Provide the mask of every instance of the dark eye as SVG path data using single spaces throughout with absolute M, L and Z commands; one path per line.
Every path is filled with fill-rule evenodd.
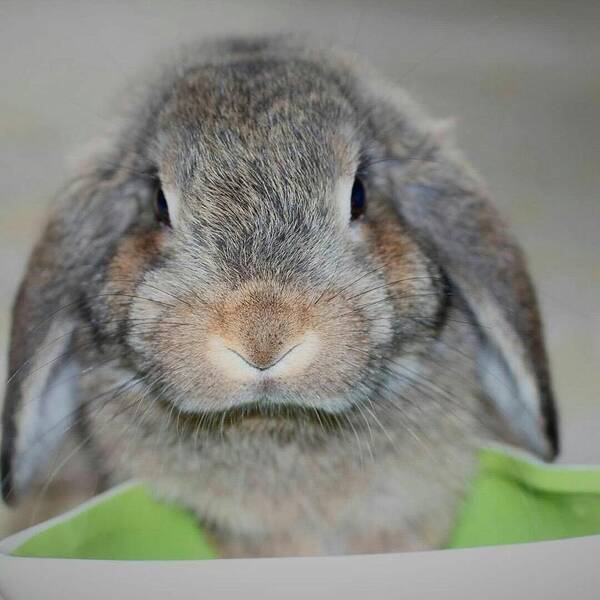
M 359 218 L 364 214 L 366 206 L 366 194 L 364 186 L 360 179 L 356 178 L 353 185 L 351 193 L 351 220 L 355 220 Z
M 171 222 L 170 217 L 168 204 L 161 187 L 159 187 L 156 192 L 155 203 L 155 213 L 157 221 L 167 226 L 171 226 Z

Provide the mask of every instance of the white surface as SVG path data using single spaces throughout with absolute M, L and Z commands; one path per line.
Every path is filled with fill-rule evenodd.
M 9 600 L 129 599 L 133 600 L 176 599 L 274 599 L 281 600 L 335 598 L 366 600 L 404 599 L 417 600 L 441 599 L 526 600 L 598 600 L 600 587 L 600 536 L 561 541 L 464 550 L 330 558 L 229 560 L 174 562 L 128 562 L 27 559 L 0 556 L 0 597 Z

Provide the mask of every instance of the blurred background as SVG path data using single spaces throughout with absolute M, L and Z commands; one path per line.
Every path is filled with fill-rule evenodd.
M 142 67 L 179 43 L 217 34 L 294 31 L 311 33 L 352 48 L 408 90 L 437 117 L 456 117 L 458 143 L 487 181 L 493 196 L 527 251 L 542 306 L 563 429 L 563 462 L 600 463 L 600 286 L 600 2 L 547 0 L 387 1 L 380 0 L 278 1 L 66 1 L 0 0 L 0 200 L 0 380 L 4 380 L 11 303 L 33 241 L 39 231 L 49 201 L 69 173 L 68 158 L 110 123 L 110 105 Z M 47 514 L 37 510 L 17 521 L 0 508 L 0 534 Z

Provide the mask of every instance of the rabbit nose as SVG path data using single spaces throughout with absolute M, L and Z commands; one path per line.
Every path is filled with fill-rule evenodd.
M 214 335 L 209 338 L 208 348 L 208 357 L 214 367 L 229 379 L 244 382 L 255 382 L 265 378 L 285 379 L 301 375 L 314 361 L 319 351 L 320 341 L 318 334 L 313 331 L 307 331 L 301 337 L 284 344 L 244 344 L 238 339 L 224 338 L 218 335 Z
M 316 359 L 321 347 L 320 335 L 312 326 L 310 307 L 302 296 L 267 281 L 249 281 L 222 298 L 212 314 L 214 320 L 209 321 L 206 349 L 207 357 L 215 368 L 229 379 L 247 382 L 276 379 L 281 380 L 301 376 Z
M 251 352 L 240 351 L 227 346 L 226 349 L 236 355 L 248 365 L 260 371 L 266 371 L 270 369 L 281 362 L 299 347 L 301 342 L 282 350 L 268 349 Z

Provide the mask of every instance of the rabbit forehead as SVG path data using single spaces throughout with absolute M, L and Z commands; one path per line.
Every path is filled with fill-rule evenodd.
M 201 67 L 179 82 L 160 112 L 156 156 L 161 176 L 171 184 L 184 190 L 200 184 L 207 190 L 221 190 L 224 185 L 228 188 L 233 177 L 247 186 L 275 183 L 283 195 L 290 188 L 321 186 L 354 169 L 361 146 L 354 111 L 345 95 L 318 66 L 310 62 L 262 60 L 216 66 Z

